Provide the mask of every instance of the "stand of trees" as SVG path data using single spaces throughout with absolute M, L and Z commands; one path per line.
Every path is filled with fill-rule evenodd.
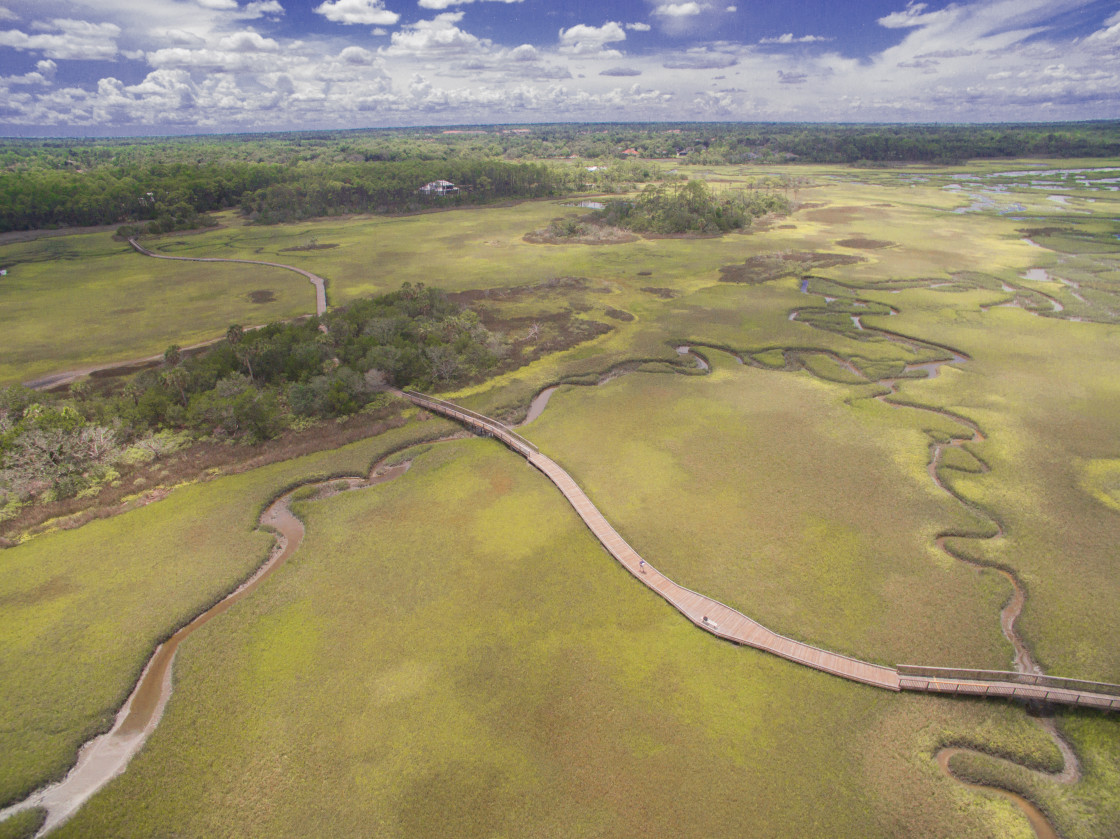
M 133 170 L 114 165 L 91 171 L 71 168 L 23 167 L 0 173 L 0 231 L 105 224 L 130 224 L 136 226 L 128 232 L 166 232 L 205 225 L 204 213 L 235 206 L 255 221 L 270 223 L 355 212 L 413 211 L 431 205 L 477 204 L 512 198 L 531 198 L 563 194 L 568 182 L 562 173 L 540 164 L 518 164 L 492 160 L 463 160 L 440 163 L 417 161 L 400 162 L 281 164 L 220 161 L 203 165 L 153 164 Z M 435 199 L 422 196 L 417 191 L 427 182 L 439 179 L 451 180 L 462 188 L 456 196 Z
M 73 386 L 66 399 L 16 386 L 0 390 L 0 518 L 8 505 L 16 506 L 36 497 L 50 499 L 70 497 L 119 476 L 116 467 L 129 458 L 149 459 L 169 446 L 200 437 L 254 441 L 272 438 L 285 429 L 314 418 L 339 417 L 354 413 L 374 401 L 386 385 L 446 388 L 481 376 L 492 370 L 507 351 L 502 337 L 485 330 L 476 314 L 452 302 L 438 289 L 405 283 L 399 291 L 353 304 L 301 322 L 274 323 L 253 332 L 231 325 L 225 339 L 200 355 L 186 359 L 176 346 L 168 348 L 162 366 L 137 374 L 116 392 L 96 395 L 83 382 Z
M 724 233 L 749 227 L 754 219 L 772 213 L 788 213 L 791 207 L 787 199 L 777 193 L 768 191 L 738 191 L 715 193 L 702 181 L 689 181 L 682 184 L 647 186 L 634 201 L 611 201 L 590 217 L 593 221 L 642 233 L 667 234 L 697 233 L 702 234 Z

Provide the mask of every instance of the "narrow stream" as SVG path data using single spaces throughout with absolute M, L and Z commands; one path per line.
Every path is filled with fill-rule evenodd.
M 332 494 L 343 481 L 348 491 L 380 484 L 404 474 L 412 463 L 406 462 L 392 467 L 373 470 L 368 478 L 354 477 L 309 482 L 291 490 L 270 504 L 259 518 L 259 526 L 274 533 L 277 541 L 267 560 L 233 592 L 182 627 L 154 651 L 132 692 L 117 714 L 110 731 L 92 739 L 82 746 L 76 763 L 63 780 L 43 787 L 23 800 L 0 811 L 0 822 L 20 811 L 35 808 L 45 808 L 48 817 L 35 837 L 44 836 L 69 818 L 91 797 L 113 778 L 121 774 L 158 725 L 172 693 L 172 665 L 180 644 L 197 629 L 223 613 L 254 590 L 298 549 L 304 537 L 304 525 L 289 509 L 294 493 L 307 487 L 319 487 L 322 494 Z
M 898 393 L 898 379 L 886 378 L 877 381 L 889 391 L 874 397 L 888 405 L 933 413 L 949 418 L 967 428 L 970 434 L 931 444 L 927 471 L 936 486 L 972 512 L 991 521 L 996 531 L 988 536 L 957 536 L 950 534 L 937 535 L 935 545 L 954 559 L 981 570 L 993 570 L 1005 577 L 1012 587 L 1012 594 L 1000 612 L 1000 624 L 1002 632 L 1012 646 L 1015 671 L 1042 675 L 1042 670 L 1032 656 L 1016 625 L 1026 601 L 1025 590 L 1018 578 L 1010 569 L 974 562 L 946 544 L 950 538 L 996 539 L 1004 536 L 1002 524 L 987 512 L 968 501 L 945 484 L 940 475 L 940 469 L 947 449 L 985 441 L 985 436 L 977 423 L 949 411 L 895 402 L 891 397 Z M 1056 831 L 1038 807 L 1018 794 L 991 786 L 973 784 L 953 774 L 949 764 L 953 755 L 974 750 L 953 747 L 939 749 L 935 757 L 945 772 L 960 782 L 995 792 L 1015 802 L 1023 810 L 1039 839 L 1057 839 Z M 927 379 L 936 377 L 944 365 L 964 363 L 970 360 L 968 356 L 948 348 L 936 347 L 917 340 L 871 328 L 866 328 L 917 352 L 934 349 L 950 353 L 950 357 L 930 362 L 917 362 L 904 365 L 905 373 L 925 370 Z M 1063 756 L 1063 769 L 1057 773 L 1043 773 L 1052 779 L 1064 783 L 1074 783 L 1081 778 L 1080 764 L 1070 744 L 1061 733 L 1053 719 L 1048 717 L 1033 717 L 1048 734 Z M 861 330 L 866 329 L 857 315 L 851 315 L 853 322 Z M 1061 310 L 1061 304 L 1047 295 L 1056 312 Z M 982 473 L 990 471 L 988 465 L 980 460 Z M 804 284 L 801 291 L 809 293 Z M 1028 274 L 1027 279 L 1039 278 Z
M 973 750 L 954 748 L 942 748 L 937 754 L 936 759 L 942 770 L 950 777 L 959 782 L 968 786 L 996 793 L 1014 802 L 1025 814 L 1038 839 L 1060 839 L 1059 835 L 1039 808 L 1027 799 L 1013 792 L 997 787 L 973 783 L 963 779 L 954 773 L 950 767 L 950 761 L 955 755 L 967 753 Z

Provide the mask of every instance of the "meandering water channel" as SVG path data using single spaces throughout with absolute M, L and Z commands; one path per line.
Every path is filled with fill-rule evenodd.
M 1004 537 L 1004 529 L 999 519 L 962 496 L 943 481 L 941 471 L 947 449 L 982 443 L 986 438 L 978 424 L 964 416 L 942 409 L 897 401 L 900 379 L 894 376 L 875 380 L 887 390 L 875 398 L 893 407 L 937 414 L 958 423 L 967 432 L 945 441 L 936 441 L 931 444 L 927 472 L 936 486 L 974 514 L 991 522 L 994 531 L 989 534 L 941 533 L 934 538 L 937 547 L 954 559 L 976 568 L 996 571 L 1009 582 L 1012 592 L 1000 613 L 1001 631 L 1012 647 L 1015 671 L 1042 675 L 1042 669 L 1033 658 L 1016 625 L 1026 601 L 1025 588 L 1013 570 L 1002 566 L 976 562 L 953 548 L 949 539 L 996 539 Z M 995 792 L 1013 801 L 1023 810 L 1039 839 L 1057 839 L 1058 835 L 1049 820 L 1035 804 L 1019 794 L 993 786 L 975 784 L 955 774 L 950 763 L 954 755 L 965 753 L 982 754 L 976 750 L 960 747 L 944 747 L 935 754 L 936 761 L 946 773 L 960 782 Z M 862 331 L 872 331 L 917 353 L 944 352 L 947 357 L 928 362 L 909 363 L 904 366 L 904 375 L 924 371 L 927 379 L 936 377 L 945 365 L 965 363 L 970 360 L 967 355 L 955 350 L 864 325 L 858 315 L 851 315 L 856 328 Z M 1035 720 L 1054 742 L 1063 758 L 1063 768 L 1055 773 L 1042 773 L 1053 780 L 1068 784 L 1074 783 L 1081 778 L 1080 763 L 1071 745 L 1061 733 L 1051 717 L 1034 716 Z M 990 470 L 981 458 L 975 458 L 983 474 Z M 801 284 L 801 293 L 810 294 L 807 280 Z M 1057 312 L 1061 304 L 1048 297 Z M 815 324 L 798 317 L 810 326 Z

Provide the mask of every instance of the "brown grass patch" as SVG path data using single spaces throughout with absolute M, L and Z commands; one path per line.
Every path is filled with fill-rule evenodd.
M 805 214 L 809 220 L 831 224 L 843 224 L 865 219 L 884 217 L 884 213 L 871 207 L 865 206 L 842 206 L 813 210 Z
M 533 244 L 570 244 L 607 245 L 628 243 L 638 241 L 640 237 L 635 234 L 617 227 L 605 225 L 585 225 L 583 233 L 578 236 L 566 237 L 554 235 L 548 227 L 527 234 L 522 238 L 525 242 Z
M 528 285 L 482 289 L 476 289 L 450 293 L 448 297 L 461 305 L 470 306 L 474 303 L 490 300 L 497 301 L 518 301 L 530 298 L 536 298 L 558 292 L 566 294 L 575 291 L 585 291 L 592 290 L 591 281 L 582 277 L 565 276 L 553 278 L 533 285 Z
M 330 249 L 339 247 L 339 243 L 317 243 L 315 244 L 311 244 L 298 246 L 294 246 L 280 249 L 280 252 L 286 252 L 309 251 Z
M 748 258 L 743 264 L 723 266 L 720 270 L 721 274 L 720 281 L 725 282 L 758 284 L 817 269 L 857 263 L 865 261 L 863 257 L 853 255 L 822 252 L 778 252 L 780 253 L 763 254 Z
M 631 322 L 635 320 L 635 316 L 626 311 L 610 307 L 605 310 L 606 316 L 619 321 L 626 322 Z
M 46 524 L 53 528 L 72 529 L 97 518 L 106 518 L 160 499 L 175 485 L 237 473 L 320 451 L 333 449 L 401 426 L 406 422 L 400 415 L 405 403 L 395 400 L 388 405 L 373 412 L 354 414 L 344 420 L 326 420 L 302 431 L 288 431 L 271 440 L 256 445 L 229 445 L 219 442 L 200 443 L 186 448 L 166 458 L 156 460 L 123 472 L 118 486 L 107 486 L 94 498 L 73 498 L 42 504 L 30 505 L 0 525 L 0 547 L 10 546 L 23 533 L 35 534 Z M 137 486 L 153 487 L 137 496 Z
M 836 244 L 843 247 L 857 249 L 880 249 L 893 246 L 895 243 L 889 241 L 872 239 L 859 237 L 854 237 L 838 241 Z
M 662 299 L 672 299 L 677 296 L 677 292 L 671 288 L 655 287 L 643 287 L 640 290 L 658 297 Z
M 249 292 L 247 296 L 252 303 L 259 304 L 274 302 L 276 299 L 276 295 L 274 291 L 268 290 L 254 290 L 256 291 Z

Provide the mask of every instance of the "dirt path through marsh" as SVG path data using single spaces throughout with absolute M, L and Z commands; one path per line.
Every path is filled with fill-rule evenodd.
M 215 262 L 248 264 L 279 268 L 295 272 L 307 278 L 316 289 L 316 315 L 321 316 L 326 313 L 327 305 L 325 290 L 326 279 L 304 269 L 285 264 L 256 260 L 230 258 L 182 257 L 160 254 L 153 252 L 139 244 L 134 237 L 127 241 L 138 252 L 147 256 L 160 259 L 197 262 Z

